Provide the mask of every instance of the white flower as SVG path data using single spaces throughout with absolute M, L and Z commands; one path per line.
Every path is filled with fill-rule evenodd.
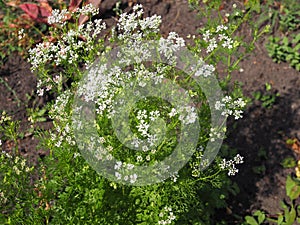
M 225 96 L 221 101 L 216 101 L 215 105 L 215 109 L 221 111 L 222 109 L 222 111 L 221 115 L 226 116 L 228 116 L 233 115 L 236 120 L 243 117 L 242 113 L 244 112 L 240 109 L 242 109 L 246 106 L 246 102 L 241 98 L 234 100 L 229 96 Z
M 216 31 L 217 32 L 224 31 L 222 30 L 226 30 L 229 28 L 226 26 L 222 25 L 218 25 Z
M 221 163 L 219 164 L 220 168 L 224 170 L 227 169 L 228 171 L 228 176 L 233 176 L 237 173 L 238 173 L 239 170 L 235 167 L 235 164 L 239 164 L 243 163 L 243 157 L 238 154 L 234 157 L 234 159 L 233 160 L 229 160 L 227 161 L 226 159 L 222 159 Z
M 205 30 L 207 31 L 203 34 L 203 40 L 207 42 L 209 41 L 211 34 L 209 30 Z
M 106 159 L 107 160 L 112 160 L 113 158 L 114 157 L 110 154 L 107 154 Z
M 212 65 L 205 64 L 203 65 L 196 71 L 194 75 L 197 77 L 200 76 L 206 77 L 204 78 L 211 76 L 215 70 L 215 67 Z
M 172 209 L 173 208 L 165 206 L 167 207 L 164 207 L 163 211 L 159 213 L 159 217 L 162 219 L 158 221 L 158 224 L 166 225 L 167 224 L 171 224 L 176 218 L 176 217 L 172 211 Z
M 148 146 L 144 145 L 143 147 L 142 145 L 142 151 L 147 152 L 149 150 Z
M 221 169 L 225 169 L 227 164 L 226 163 L 226 159 L 222 159 L 222 161 L 219 165 Z
M 18 33 L 18 39 L 20 40 L 25 37 L 24 29 L 23 28 L 19 30 Z
M 228 174 L 228 176 L 234 176 L 237 172 L 238 174 L 238 169 L 236 169 L 234 165 L 229 169 Z
M 177 113 L 176 109 L 174 108 L 172 108 L 170 113 L 168 115 L 171 117 L 175 116 Z
M 66 17 L 68 13 L 69 12 L 65 9 L 61 11 L 57 9 L 53 9 L 52 11 L 52 15 L 48 17 L 48 23 L 50 24 L 61 23 L 59 24 L 63 23 L 66 18 Z
M 180 113 L 179 120 L 180 120 L 185 124 L 190 124 L 195 122 L 197 118 L 197 113 L 195 112 L 195 108 L 190 106 L 185 106 L 187 107 L 181 107 L 180 109 Z
M 80 153 L 76 152 L 73 154 L 73 158 L 78 158 L 76 157 L 80 156 Z
M 139 157 L 138 155 L 136 160 L 138 161 L 136 162 L 142 162 L 143 161 L 143 157 L 139 155 Z
M 123 177 L 122 176 L 119 172 L 115 172 L 115 175 L 118 180 L 119 180 Z
M 236 164 L 240 164 L 244 162 L 243 159 L 245 157 L 243 157 L 238 154 L 234 157 L 234 162 L 235 160 Z
M 138 148 L 140 143 L 139 139 L 135 137 L 134 137 L 131 143 L 133 146 L 134 144 L 134 147 Z
M 176 180 L 177 182 L 178 176 L 179 178 L 178 172 L 175 172 L 171 177 L 171 178 L 175 184 Z
M 101 144 L 105 143 L 105 138 L 103 137 L 99 137 L 99 141 Z
M 158 119 L 156 118 L 160 116 L 160 112 L 157 110 L 153 111 L 151 111 L 150 114 L 150 120 L 153 121 L 156 119 Z
M 127 169 L 132 170 L 134 167 L 134 165 L 129 163 L 127 165 Z
M 232 49 L 233 47 L 233 40 L 231 38 L 227 37 L 225 37 L 225 40 L 222 45 L 224 48 Z
M 121 161 L 117 161 L 114 167 L 115 170 L 119 170 L 121 168 L 122 164 L 122 162 Z
M 133 11 L 137 11 L 143 9 L 143 6 L 141 4 L 137 4 L 133 7 Z
M 211 38 L 213 39 L 210 39 L 209 43 L 209 47 L 208 45 L 206 52 L 208 53 L 211 53 L 214 49 L 218 47 L 217 43 L 215 38 Z
M 142 133 L 142 135 L 146 137 L 148 133 L 148 130 L 150 126 L 146 121 L 142 120 L 141 120 L 139 124 L 136 126 L 138 129 L 138 131 Z
M 222 103 L 220 102 L 222 101 L 216 101 L 215 105 L 215 109 L 218 110 L 224 109 L 223 108 L 225 105 Z
M 130 176 L 130 183 L 135 183 L 137 179 L 137 175 L 135 174 L 131 175 Z
M 93 16 L 98 14 L 99 13 L 99 9 L 94 7 L 94 6 L 90 3 L 86 5 L 81 8 L 77 9 L 78 14 L 82 14 L 87 15 L 91 14 Z
M 107 148 L 106 148 L 108 152 L 109 152 L 113 151 L 113 147 L 111 146 L 107 146 Z

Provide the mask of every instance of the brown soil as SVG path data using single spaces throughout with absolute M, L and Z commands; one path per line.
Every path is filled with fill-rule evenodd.
M 277 92 L 281 95 L 276 98 L 275 104 L 269 109 L 262 107 L 260 103 L 256 102 L 248 108 L 244 115 L 244 118 L 236 122 L 229 120 L 229 137 L 225 142 L 230 148 L 235 149 L 245 157 L 245 163 L 239 167 L 240 172 L 232 179 L 239 185 L 240 193 L 236 196 L 230 196 L 228 210 L 219 212 L 219 217 L 225 217 L 229 224 L 239 224 L 241 217 L 252 212 L 256 209 L 261 209 L 272 215 L 280 211 L 279 201 L 285 198 L 285 181 L 287 174 L 291 173 L 292 169 L 284 169 L 281 165 L 282 160 L 288 156 L 299 157 L 285 144 L 285 140 L 290 137 L 296 137 L 300 140 L 300 73 L 285 63 L 275 64 L 268 56 L 264 46 L 266 40 L 262 40 L 257 43 L 255 51 L 239 64 L 244 72 L 235 72 L 232 77 L 233 81 L 240 81 L 243 85 L 243 90 L 245 95 L 252 98 L 252 93 L 259 90 L 264 92 L 264 83 L 271 83 L 273 92 Z M 6 83 L 0 83 L 0 111 L 4 110 L 16 119 L 21 120 L 21 126 L 24 131 L 28 128 L 28 119 L 26 108 L 44 105 L 45 100 L 35 96 L 36 79 L 29 69 L 29 64 L 16 54 L 13 54 L 0 70 L 0 76 Z M 188 8 L 187 1 L 155 0 L 144 0 L 138 2 L 143 3 L 146 15 L 160 14 L 163 22 L 161 27 L 164 35 L 172 31 L 178 32 L 180 36 L 185 37 L 189 34 L 197 34 L 197 28 L 201 27 L 203 23 L 197 16 L 195 11 Z M 46 153 L 37 146 L 39 140 L 29 133 L 24 139 L 20 140 L 21 151 L 35 162 Z M 113 9 L 116 1 L 104 0 L 101 5 L 101 15 L 109 25 L 114 24 Z M 123 1 L 121 8 L 125 11 L 129 9 L 127 1 Z M 1 149 L 6 150 L 10 147 L 10 143 L 5 143 Z M 41 124 L 44 129 L 52 125 L 48 122 Z M 247 29 L 240 31 L 247 36 Z M 7 89 L 7 84 L 12 90 Z

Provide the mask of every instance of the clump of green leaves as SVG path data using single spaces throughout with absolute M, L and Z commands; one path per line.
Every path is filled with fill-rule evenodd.
M 300 223 L 300 205 L 297 205 L 295 201 L 299 198 L 300 194 L 300 182 L 299 178 L 294 178 L 289 175 L 286 180 L 286 195 L 287 195 L 289 199 L 289 203 L 287 202 L 281 201 L 280 204 L 284 211 L 278 214 L 277 218 L 268 217 L 265 213 L 259 210 L 255 212 L 254 212 L 253 216 L 246 216 L 245 219 L 245 223 L 243 224 L 256 225 L 263 224 L 266 222 L 273 222 L 278 224 L 279 225 L 291 225 Z
M 273 58 L 273 61 L 278 63 L 283 62 L 287 62 L 293 67 L 300 72 L 300 34 L 296 34 L 298 35 L 292 35 L 292 38 L 290 39 L 286 36 L 282 38 L 278 37 L 271 36 L 269 39 L 269 43 L 266 46 L 269 56 Z
M 282 32 L 282 36 L 276 36 L 274 35 L 270 37 L 268 43 L 266 44 L 266 48 L 270 57 L 272 58 L 274 62 L 278 63 L 283 62 L 287 62 L 292 67 L 299 71 L 300 71 L 300 34 L 296 32 L 299 31 L 300 17 L 299 4 L 295 4 L 295 2 L 287 1 L 283 1 L 280 5 L 279 10 L 272 10 L 269 12 L 269 16 L 272 17 L 277 14 L 276 19 L 273 19 L 272 26 L 274 28 L 278 27 L 280 32 Z M 279 26 L 275 26 L 276 23 Z
M 272 90 L 272 85 L 268 83 L 266 83 L 265 86 L 265 90 L 261 91 L 257 91 L 253 93 L 253 96 L 255 100 L 260 101 L 262 106 L 268 109 L 273 107 L 272 106 L 275 104 L 276 100 L 276 98 L 280 96 L 281 95 L 277 92 Z
M 300 11 L 290 9 L 286 8 L 285 7 L 282 14 L 280 14 L 280 19 L 279 23 L 280 25 L 280 29 L 283 31 L 294 31 L 298 29 L 299 29 L 300 25 Z

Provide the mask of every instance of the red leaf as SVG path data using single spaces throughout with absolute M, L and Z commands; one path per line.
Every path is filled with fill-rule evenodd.
M 48 3 L 44 2 L 43 2 L 41 6 L 37 5 L 38 4 L 27 3 L 19 5 L 20 8 L 33 20 L 38 22 L 42 22 L 46 23 L 47 21 L 47 19 L 46 18 L 51 15 L 52 8 L 51 7 Z
M 50 16 L 51 14 L 51 10 L 50 12 L 47 8 L 41 7 L 40 8 L 41 15 L 42 17 L 46 17 L 46 18 Z
M 34 20 L 37 20 L 38 19 L 39 9 L 38 5 L 29 3 L 27 3 L 19 5 L 20 8 Z
M 89 0 L 85 3 L 87 4 L 91 3 L 95 8 L 99 8 L 102 0 Z
M 71 0 L 69 6 L 69 8 L 68 8 L 70 12 L 72 12 L 76 9 L 78 8 L 82 1 L 83 0 Z
M 52 12 L 52 8 L 49 4 L 47 0 L 39 0 L 40 4 L 40 8 L 41 16 L 44 17 L 48 17 L 50 16 Z

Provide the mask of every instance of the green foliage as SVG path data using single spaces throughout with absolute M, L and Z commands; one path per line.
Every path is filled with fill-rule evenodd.
M 296 160 L 292 157 L 288 157 L 284 159 L 281 163 L 281 165 L 285 168 L 295 168 L 295 167 L 297 164 Z
M 246 216 L 245 219 L 247 224 L 252 225 L 257 225 L 262 224 L 265 220 L 265 216 L 264 212 L 263 212 L 259 210 L 255 211 L 255 213 L 254 211 L 253 216 Z
M 300 5 L 295 3 L 294 1 L 283 1 L 280 6 L 280 9 L 275 10 L 270 8 L 269 15 L 270 18 L 273 17 L 271 24 L 274 29 L 276 23 L 277 25 L 278 23 L 279 29 L 282 33 L 280 37 L 274 35 L 270 37 L 266 46 L 269 55 L 275 63 L 285 62 L 289 63 L 290 66 L 294 68 L 298 71 L 300 71 L 300 34 L 298 33 L 299 29 L 300 19 Z
M 247 2 L 246 0 L 245 7 L 246 9 L 250 9 L 256 12 L 256 13 L 260 13 L 261 11 L 261 9 L 260 0 L 248 0 Z
M 299 29 L 300 23 L 300 11 L 298 11 L 294 9 L 290 8 L 292 9 L 285 8 L 282 14 L 280 14 L 279 19 L 280 29 L 285 32 L 290 31 L 295 31 Z
M 0 223 L 5 225 L 7 221 L 12 221 L 8 224 L 17 224 L 20 218 L 24 218 L 23 223 L 34 224 L 34 220 L 38 223 L 39 219 L 34 218 L 33 214 L 37 209 L 38 201 L 38 197 L 33 186 L 33 180 L 35 167 L 30 165 L 27 160 L 19 155 L 18 138 L 20 138 L 19 123 L 12 120 L 10 116 L 3 112 L 0 121 L 0 132 L 1 136 L 0 145 L 1 147 L 2 141 L 11 143 L 13 152 L 9 153 L 2 151 L 0 155 Z
M 0 68 L 2 65 L 13 52 L 17 52 L 21 55 L 26 55 L 28 50 L 31 46 L 34 41 L 33 40 L 40 38 L 40 31 L 37 32 L 36 27 L 32 27 L 31 28 L 32 24 L 28 24 L 27 20 L 20 17 L 20 11 L 18 11 L 16 7 L 11 7 L 6 5 L 6 1 L 0 0 L 0 14 L 4 17 L 1 17 L 0 30 L 1 30 L 0 39 Z M 26 34 L 24 33 L 25 29 L 22 29 L 26 26 L 30 26 L 26 30 Z M 19 33 L 22 32 L 22 35 Z
M 235 166 L 233 160 L 227 161 L 218 156 L 213 164 L 204 171 L 199 169 L 202 161 L 201 145 L 205 146 L 209 138 L 210 122 L 210 111 L 204 94 L 196 88 L 187 75 L 178 74 L 166 66 L 162 67 L 164 75 L 168 78 L 172 78 L 185 88 L 190 85 L 189 93 L 202 105 L 199 115 L 202 120 L 201 132 L 196 152 L 188 163 L 175 175 L 161 183 L 142 187 L 134 186 L 127 186 L 110 181 L 99 175 L 81 156 L 71 129 L 73 111 L 72 106 L 74 94 L 79 81 L 83 74 L 82 68 L 89 67 L 100 54 L 110 50 L 111 46 L 103 46 L 108 42 L 103 38 L 96 38 L 100 31 L 90 38 L 95 29 L 91 29 L 93 24 L 90 20 L 89 27 L 81 30 L 74 24 L 61 25 L 49 30 L 54 38 L 52 43 L 47 40 L 32 52 L 31 62 L 36 63 L 35 67 L 39 81 L 38 88 L 41 94 L 45 90 L 54 92 L 56 99 L 48 104 L 50 109 L 27 109 L 32 123 L 45 121 L 48 114 L 53 122 L 53 128 L 48 131 L 40 131 L 41 147 L 50 151 L 50 154 L 40 161 L 38 167 L 31 167 L 25 163 L 21 156 L 11 157 L 3 153 L 0 157 L 1 178 L 5 181 L 0 185 L 1 215 L 0 220 L 1 224 L 69 224 L 134 225 L 138 224 L 143 225 L 163 223 L 174 224 L 180 224 L 207 225 L 216 223 L 213 218 L 216 208 L 225 208 L 229 194 L 236 195 L 239 191 L 238 186 L 230 181 L 226 173 L 228 164 Z M 216 20 L 209 21 L 207 27 L 200 32 L 210 31 L 214 35 L 226 35 L 227 39 L 234 38 L 228 49 L 221 44 L 209 54 L 204 55 L 204 61 L 214 66 L 221 62 L 225 64 L 227 69 L 227 78 L 222 82 L 222 87 L 234 100 L 244 97 L 237 83 L 231 92 L 226 85 L 230 80 L 231 71 L 238 69 L 238 64 L 245 56 L 253 50 L 255 41 L 268 30 L 260 31 L 256 28 L 250 45 L 243 41 L 243 37 L 234 37 L 235 33 L 242 23 L 249 20 L 251 11 L 259 11 L 259 2 L 249 0 L 248 11 L 245 15 L 240 8 L 229 16 L 228 30 L 216 31 L 217 25 L 224 25 L 221 14 Z M 111 142 L 117 156 L 127 162 L 134 162 L 137 156 L 121 146 L 111 130 L 111 121 L 107 116 L 99 116 L 96 122 L 99 134 L 106 137 L 107 142 Z M 16 144 L 16 153 L 18 149 L 17 143 L 20 136 L 18 123 L 3 119 L 5 125 L 0 131 L 4 133 L 2 140 L 6 141 L 13 140 Z M 167 106 L 166 102 L 155 99 L 147 99 L 138 103 L 137 108 L 150 110 L 163 109 Z M 154 159 L 159 159 L 170 153 L 175 142 L 172 138 L 168 144 L 159 146 L 160 154 L 157 158 L 151 156 L 147 163 L 155 163 Z M 180 130 L 178 117 L 166 118 L 170 110 L 161 114 L 164 120 L 169 119 L 167 128 L 172 127 L 170 135 Z M 198 49 L 205 49 L 209 46 L 209 42 L 203 42 L 201 38 L 195 38 L 196 46 L 190 46 L 193 53 L 201 55 Z M 217 10 L 222 1 L 202 1 L 207 6 L 205 13 L 210 13 L 212 9 Z M 132 130 L 138 133 L 137 124 L 137 111 L 131 110 L 130 117 Z M 117 34 L 113 29 L 110 41 L 114 44 L 119 44 Z M 149 71 L 139 65 L 133 65 L 137 72 L 142 74 Z M 146 38 L 157 39 L 161 36 L 155 32 L 148 32 Z M 232 158 L 235 152 L 227 149 L 228 154 L 221 155 Z M 257 214 L 258 221 L 262 221 L 262 215 Z M 240 47 L 245 48 L 246 52 L 240 52 Z M 73 21 L 78 21 L 79 13 Z M 157 103 L 149 106 L 150 101 Z M 120 9 L 116 8 L 116 12 L 120 13 Z M 149 117 L 145 121 L 150 123 Z M 134 27 L 133 32 L 138 30 Z M 98 23 L 98 28 L 102 26 Z
M 300 71 L 300 52 L 299 54 L 300 48 L 300 34 L 296 34 L 298 35 L 292 35 L 292 40 L 291 40 L 287 37 L 280 38 L 278 37 L 270 37 L 266 47 L 268 51 L 269 56 L 273 58 L 273 61 L 278 63 L 283 62 L 287 62 L 293 67 L 297 70 Z
M 275 223 L 279 225 L 293 225 L 300 222 L 300 209 L 299 205 L 296 205 L 295 200 L 299 198 L 300 194 L 300 183 L 299 179 L 295 178 L 293 178 L 289 175 L 286 180 L 286 192 L 287 198 L 288 196 L 290 200 L 290 204 L 281 200 L 280 205 L 282 207 L 284 212 L 283 213 L 279 213 L 276 219 L 269 217 L 263 212 L 259 210 L 255 212 L 254 212 L 253 216 L 246 216 L 245 219 L 245 224 L 254 225 L 264 224 L 268 221 Z
M 280 94 L 271 90 L 272 88 L 271 84 L 267 83 L 265 85 L 265 91 L 257 91 L 253 93 L 253 95 L 254 99 L 261 102 L 262 106 L 268 109 L 273 107 L 272 106 L 276 103 L 276 98 L 280 96 Z
M 254 43 L 263 35 L 269 32 L 270 25 L 262 26 L 258 26 L 256 22 L 253 22 L 253 17 L 255 13 L 260 11 L 260 1 L 254 0 L 247 1 L 241 8 L 241 4 L 234 4 L 230 10 L 222 8 L 227 4 L 219 0 L 212 0 L 210 1 L 203 1 L 203 3 L 199 3 L 199 1 L 189 1 L 191 6 L 198 11 L 199 15 L 201 18 L 205 17 L 207 21 L 203 28 L 199 29 L 199 32 L 202 38 L 195 40 L 195 45 L 191 49 L 203 56 L 206 61 L 214 65 L 218 65 L 225 69 L 225 73 L 227 74 L 226 79 L 220 81 L 224 88 L 231 78 L 232 71 L 239 69 L 239 62 L 242 60 L 255 49 Z M 212 38 L 219 38 L 216 34 L 216 27 L 220 24 L 227 26 L 229 28 L 223 33 L 233 38 L 232 48 L 228 49 L 223 48 L 220 46 L 208 54 L 206 54 L 200 50 L 209 46 L 210 42 L 204 40 L 205 35 L 208 31 L 212 34 Z M 249 35 L 250 39 L 244 42 L 244 37 L 235 34 L 242 25 L 252 31 Z

